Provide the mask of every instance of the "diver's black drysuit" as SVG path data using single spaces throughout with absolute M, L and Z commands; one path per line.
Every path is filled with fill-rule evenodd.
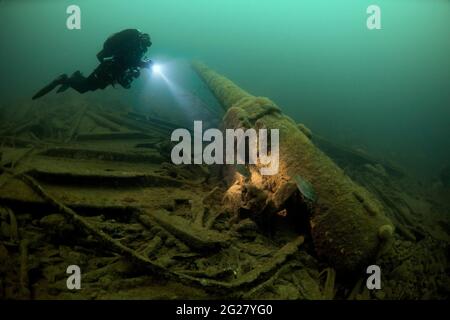
M 97 67 L 88 77 L 84 77 L 80 71 L 76 71 L 73 75 L 69 77 L 64 74 L 60 76 L 38 92 L 33 96 L 33 100 L 41 97 L 53 90 L 56 86 L 61 85 L 57 92 L 63 92 L 69 88 L 73 88 L 80 93 L 84 93 L 88 91 L 93 91 L 99 89 L 103 89 L 110 85 L 120 84 L 124 88 L 130 88 L 131 82 L 140 75 L 140 68 L 147 68 L 151 66 L 152 62 L 145 58 L 145 53 L 152 43 L 148 34 L 142 33 L 136 29 L 126 29 L 111 36 L 105 41 L 103 49 L 96 55 L 100 63 Z

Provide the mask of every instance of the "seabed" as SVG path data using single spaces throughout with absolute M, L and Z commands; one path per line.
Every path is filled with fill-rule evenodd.
M 11 106 L 15 114 L 0 125 L 1 149 L 0 204 L 0 299 L 221 299 L 232 298 L 257 299 L 448 299 L 450 290 L 449 254 L 450 232 L 448 191 L 434 192 L 413 179 L 397 167 L 363 153 L 334 144 L 310 132 L 304 125 L 295 124 L 302 141 L 337 171 L 349 185 L 363 191 L 354 195 L 363 210 L 369 211 L 368 220 L 375 238 L 363 244 L 351 242 L 359 236 L 359 216 L 355 216 L 355 224 L 336 226 L 342 237 L 334 239 L 341 247 L 336 247 L 324 236 L 335 231 L 327 222 L 340 214 L 323 217 L 323 200 L 329 206 L 331 199 L 326 188 L 312 178 L 308 179 L 318 195 L 317 203 L 308 203 L 297 188 L 291 189 L 288 179 L 273 182 L 272 190 L 237 172 L 234 166 L 174 165 L 171 161 L 171 132 L 180 127 L 175 123 L 130 111 L 119 105 L 102 105 L 85 97 L 67 95 L 63 102 L 49 99 L 39 105 L 26 104 Z M 380 265 L 382 272 L 382 290 L 368 290 L 366 269 L 363 263 Z M 224 107 L 249 95 L 236 85 L 233 97 L 221 93 L 206 79 L 205 81 Z M 78 265 L 82 273 L 82 290 L 68 290 L 66 269 L 69 265 Z M 392 233 L 383 234 L 378 234 L 379 226 L 392 225 Z M 231 108 L 225 108 L 225 122 L 233 123 Z M 262 121 L 278 110 L 258 114 Z M 208 71 L 197 65 L 196 69 L 202 78 Z M 374 210 L 366 195 L 377 205 Z

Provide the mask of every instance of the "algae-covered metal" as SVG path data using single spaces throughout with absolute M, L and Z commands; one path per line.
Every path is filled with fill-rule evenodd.
M 252 174 L 252 181 L 260 187 L 273 194 L 297 175 L 312 185 L 309 190 L 303 182 L 300 186 L 301 192 L 308 196 L 312 196 L 310 189 L 314 191 L 317 196 L 310 221 L 312 236 L 317 253 L 338 269 L 349 271 L 361 268 L 370 263 L 375 256 L 385 240 L 379 237 L 379 229 L 386 225 L 391 225 L 390 220 L 384 214 L 382 205 L 373 195 L 350 179 L 331 159 L 318 149 L 292 119 L 283 114 L 278 106 L 273 102 L 266 98 L 252 96 L 231 81 L 200 63 L 194 63 L 193 67 L 222 105 L 226 113 L 223 119 L 223 126 L 228 129 L 246 128 L 265 129 L 278 129 L 280 134 L 280 153 L 279 174 L 272 176 L 261 176 L 256 173 Z

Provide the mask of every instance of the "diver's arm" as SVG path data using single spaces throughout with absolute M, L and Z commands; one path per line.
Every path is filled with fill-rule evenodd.
M 142 68 L 149 68 L 153 65 L 153 61 L 149 59 L 145 58 L 141 60 L 140 59 L 139 67 Z

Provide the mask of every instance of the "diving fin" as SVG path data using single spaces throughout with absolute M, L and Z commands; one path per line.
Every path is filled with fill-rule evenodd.
M 67 75 L 63 74 L 54 80 L 35 94 L 32 98 L 32 100 L 35 100 L 43 96 L 52 91 L 55 87 L 59 85 L 64 85 L 64 86 L 68 85 L 66 84 L 65 83 L 68 78 Z
M 56 92 L 59 93 L 66 91 L 70 86 L 68 83 L 63 83 L 60 87 Z

